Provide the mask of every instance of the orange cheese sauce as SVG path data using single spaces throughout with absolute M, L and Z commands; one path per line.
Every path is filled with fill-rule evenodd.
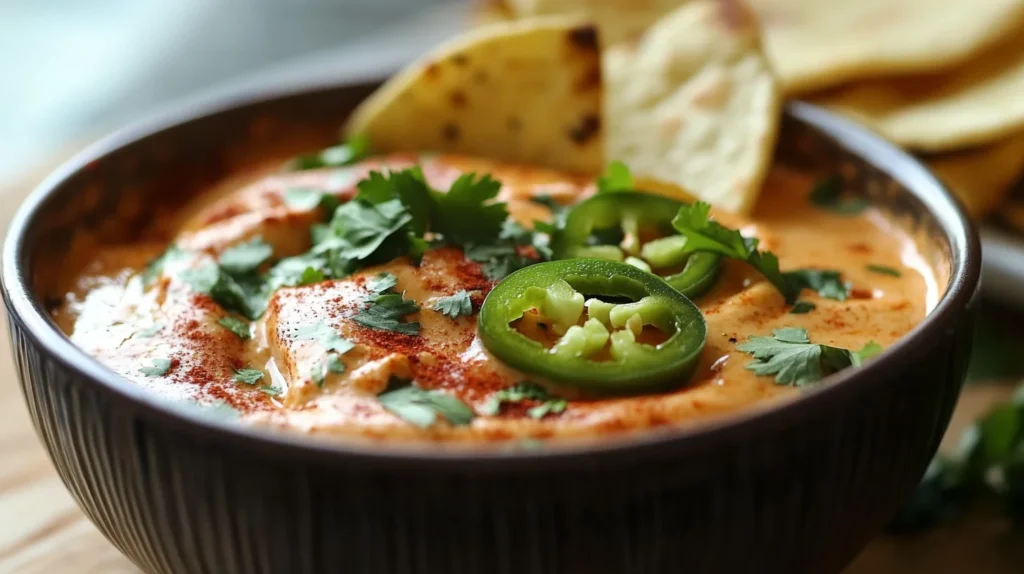
M 886 348 L 920 322 L 937 300 L 940 286 L 909 235 L 874 210 L 855 216 L 835 215 L 812 206 L 806 199 L 812 182 L 800 174 L 776 170 L 770 174 L 757 212 L 750 219 L 716 213 L 722 223 L 761 238 L 761 247 L 778 254 L 783 271 L 800 268 L 836 269 L 852 287 L 847 301 L 832 301 L 807 290 L 800 297 L 817 305 L 809 314 L 792 314 L 779 293 L 743 262 L 728 261 L 716 287 L 695 301 L 707 320 L 707 340 L 696 376 L 673 391 L 656 395 L 603 399 L 571 399 L 565 412 L 535 420 L 525 415 L 530 404 L 508 406 L 497 416 L 478 416 L 468 426 L 453 426 L 442 420 L 428 429 L 417 428 L 382 408 L 377 398 L 393 376 L 415 380 L 417 385 L 453 394 L 478 411 L 494 392 L 531 377 L 508 368 L 489 355 L 476 336 L 475 314 L 492 285 L 477 263 L 465 259 L 457 248 L 430 249 L 417 267 L 404 258 L 360 271 L 350 277 L 275 291 L 264 316 L 254 324 L 251 340 L 243 340 L 217 323 L 227 314 L 206 295 L 194 292 L 180 277 L 181 272 L 210 261 L 227 248 L 257 236 L 274 246 L 274 259 L 304 253 L 310 246 L 309 228 L 321 215 L 287 206 L 284 190 L 301 187 L 322 189 L 344 200 L 355 194 L 355 184 L 372 169 L 409 167 L 419 162 L 432 187 L 445 190 L 462 172 L 489 173 L 504 184 L 499 199 L 508 203 L 510 214 L 525 225 L 551 218 L 547 208 L 528 200 L 543 193 L 567 205 L 594 192 L 590 181 L 539 169 L 452 156 L 391 156 L 347 168 L 272 175 L 232 190 L 213 190 L 188 210 L 175 243 L 189 253 L 166 264 L 163 274 L 146 287 L 140 270 L 168 246 L 161 244 L 110 245 L 69 281 L 67 296 L 53 315 L 73 342 L 125 377 L 168 399 L 233 406 L 243 422 L 305 432 L 364 437 L 471 441 L 594 436 L 697 421 L 793 395 L 796 391 L 745 369 L 751 358 L 735 348 L 744 339 L 783 327 L 805 327 L 812 341 L 855 350 L 874 340 Z M 384 271 L 396 275 L 397 289 L 422 308 L 405 319 L 421 323 L 418 337 L 370 329 L 351 320 L 367 293 L 366 280 Z M 341 357 L 344 373 L 328 373 L 321 387 L 312 376 L 326 353 L 320 343 L 296 336 L 300 327 L 324 323 L 356 346 Z M 432 309 L 437 299 L 463 290 L 470 291 L 475 316 L 451 319 Z M 151 377 L 139 372 L 159 356 L 173 362 L 166 375 Z M 255 386 L 233 380 L 236 369 L 260 369 L 265 377 Z M 899 269 L 899 278 L 868 271 L 869 263 Z

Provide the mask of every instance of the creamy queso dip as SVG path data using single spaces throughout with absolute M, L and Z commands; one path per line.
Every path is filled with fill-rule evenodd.
M 511 217 L 528 226 L 551 218 L 548 208 L 528 199 L 542 194 L 568 205 L 595 192 L 591 181 L 546 170 L 460 157 L 395 155 L 344 168 L 269 175 L 227 193 L 211 191 L 189 210 L 175 243 L 185 254 L 167 261 L 161 274 L 147 284 L 142 269 L 167 248 L 166 244 L 107 245 L 70 281 L 65 300 L 53 315 L 72 341 L 121 375 L 170 400 L 188 399 L 202 404 L 225 403 L 237 411 L 243 422 L 308 432 L 375 437 L 485 440 L 588 436 L 691 422 L 793 394 L 795 390 L 744 368 L 752 358 L 735 347 L 746 339 L 783 327 L 805 327 L 813 342 L 856 350 L 872 340 L 887 348 L 922 320 L 939 295 L 936 280 L 911 237 L 872 208 L 852 217 L 821 210 L 807 200 L 813 181 L 802 175 L 775 168 L 768 178 L 757 212 L 748 219 L 715 212 L 716 220 L 761 239 L 761 247 L 777 253 L 782 269 L 815 268 L 839 270 L 850 289 L 845 301 L 832 300 L 805 288 L 799 299 L 815 304 L 813 312 L 794 314 L 778 292 L 747 264 L 729 260 L 713 290 L 694 300 L 707 321 L 707 338 L 695 376 L 676 390 L 659 394 L 610 398 L 571 398 L 563 412 L 539 418 L 526 416 L 529 403 L 509 405 L 496 415 L 478 417 L 459 427 L 442 420 L 426 429 L 413 425 L 382 407 L 377 397 L 394 377 L 414 380 L 420 388 L 443 390 L 479 411 L 493 393 L 531 377 L 503 365 L 487 352 L 476 335 L 476 312 L 492 285 L 479 265 L 451 246 L 427 250 L 418 266 L 403 258 L 361 270 L 346 278 L 277 290 L 246 340 L 218 323 L 227 313 L 207 295 L 193 291 L 180 274 L 257 235 L 273 247 L 275 259 L 299 254 L 310 248 L 310 226 L 322 219 L 316 208 L 296 208 L 285 201 L 286 189 L 321 189 L 345 201 L 371 169 L 404 168 L 418 163 L 434 189 L 446 189 L 463 172 L 489 173 L 503 184 L 498 199 L 507 202 Z M 367 295 L 367 282 L 384 271 L 397 277 L 396 289 L 421 307 L 408 318 L 421 324 L 418 337 L 368 329 L 350 319 Z M 323 356 L 322 342 L 294 335 L 304 326 L 323 323 L 356 346 L 343 355 L 344 373 L 328 372 L 321 382 L 310 376 Z M 437 299 L 464 290 L 470 292 L 475 314 L 452 319 L 432 309 Z M 234 374 L 242 368 L 263 372 L 259 385 L 239 383 Z M 141 372 L 156 357 L 170 359 L 170 366 L 159 377 Z M 887 274 L 870 271 L 868 266 L 883 266 L 899 272 Z

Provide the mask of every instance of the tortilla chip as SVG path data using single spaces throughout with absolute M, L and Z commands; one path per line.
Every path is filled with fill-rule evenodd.
M 603 169 L 602 78 L 596 28 L 572 17 L 548 17 L 479 27 L 448 42 L 395 76 L 356 109 L 345 128 L 348 133 L 368 135 L 374 152 L 429 151 L 470 154 L 504 161 L 527 163 L 575 172 L 596 173 Z
M 483 0 L 473 4 L 470 10 L 470 23 L 474 26 L 488 25 L 496 23 L 506 22 L 515 18 L 515 15 L 507 4 L 501 0 Z
M 1018 33 L 1024 21 L 1024 3 L 1017 0 L 867 0 L 748 0 L 762 22 L 765 50 L 787 95 L 827 88 L 853 80 L 902 73 L 920 73 L 938 70 L 964 62 L 1001 39 Z
M 990 212 L 1004 200 L 1018 180 L 1024 167 L 1024 132 L 1012 136 L 994 144 L 973 149 L 930 157 L 926 161 L 935 173 L 961 200 L 972 217 L 980 218 Z
M 1024 129 L 1024 32 L 995 46 L 977 58 L 951 71 L 924 77 L 862 83 L 824 95 L 816 102 L 866 123 L 894 142 L 918 150 L 943 151 L 988 143 Z
M 507 5 L 510 12 L 519 18 L 559 14 L 573 14 L 594 22 L 599 26 L 601 40 L 604 45 L 612 45 L 621 41 L 636 39 L 659 18 L 679 7 L 686 0 L 508 0 Z
M 654 25 L 637 45 L 614 45 L 605 55 L 607 141 L 606 158 L 625 162 L 638 180 L 652 179 L 680 186 L 694 195 L 729 212 L 750 213 L 756 201 L 772 155 L 781 114 L 781 97 L 764 55 L 760 52 L 756 24 L 736 3 L 703 0 L 686 4 Z

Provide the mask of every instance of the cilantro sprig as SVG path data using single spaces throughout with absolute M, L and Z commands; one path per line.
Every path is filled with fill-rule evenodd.
M 704 202 L 698 201 L 691 204 L 682 206 L 672 222 L 673 227 L 687 238 L 684 248 L 689 253 L 703 251 L 717 253 L 726 257 L 745 261 L 756 269 L 782 293 L 788 303 L 794 303 L 799 290 L 788 281 L 779 268 L 778 258 L 771 252 L 758 250 L 759 240 L 754 237 L 745 237 L 737 230 L 727 228 L 709 218 L 710 205 Z
M 847 197 L 844 193 L 844 183 L 842 177 L 838 175 L 832 175 L 819 180 L 812 189 L 809 196 L 812 203 L 818 207 L 840 215 L 857 215 L 866 209 L 869 205 L 867 201 L 860 197 Z
M 634 181 L 631 173 L 628 167 L 622 162 L 617 160 L 611 162 L 607 167 L 605 173 L 597 179 L 596 184 L 599 193 L 604 193 L 622 191 L 630 191 L 634 189 Z
M 318 386 L 323 386 L 325 382 L 327 373 L 341 374 L 345 368 L 339 357 L 355 347 L 354 343 L 344 338 L 334 329 L 322 322 L 300 326 L 295 332 L 295 339 L 314 341 L 326 350 L 325 357 L 314 364 L 310 373 L 310 379 Z
M 540 403 L 528 409 L 527 413 L 531 418 L 540 419 L 549 414 L 558 414 L 564 412 L 568 404 L 566 400 L 550 393 L 544 387 L 529 381 L 524 381 L 495 392 L 481 408 L 481 413 L 490 416 L 498 415 L 505 404 L 514 404 L 532 401 Z
M 173 363 L 171 359 L 165 358 L 155 358 L 151 360 L 151 366 L 140 367 L 139 372 L 147 377 L 153 378 L 163 376 L 169 372 Z
M 419 305 L 414 301 L 405 299 L 404 295 L 393 291 L 398 282 L 394 275 L 387 273 L 383 273 L 368 281 L 366 286 L 370 293 L 366 298 L 366 306 L 353 316 L 352 320 L 359 324 L 372 329 L 389 331 L 409 335 L 418 335 L 420 327 L 418 322 L 404 322 L 404 317 L 419 311 Z
M 332 146 L 314 153 L 297 157 L 287 164 L 286 168 L 292 171 L 299 171 L 331 167 L 340 167 L 350 165 L 365 157 L 369 151 L 369 141 L 367 137 L 361 135 L 357 135 L 338 145 Z
M 475 415 L 472 409 L 457 397 L 435 390 L 426 390 L 410 384 L 391 388 L 377 397 L 382 407 L 409 423 L 421 428 L 428 428 L 434 425 L 439 416 L 455 426 L 469 425 L 474 419 Z
M 449 296 L 439 298 L 435 303 L 433 309 L 450 318 L 455 319 L 461 316 L 469 316 L 473 314 L 473 307 L 469 292 L 462 290 Z
M 878 354 L 883 349 L 876 342 L 870 342 L 858 352 L 827 345 L 811 343 L 806 330 L 801 328 L 788 327 L 774 330 L 772 336 L 753 336 L 737 346 L 738 350 L 750 354 L 755 360 L 745 367 L 760 376 L 774 376 L 776 384 L 783 385 L 804 386 L 818 382 L 826 375 L 834 373 L 851 366 L 860 366 L 866 360 Z

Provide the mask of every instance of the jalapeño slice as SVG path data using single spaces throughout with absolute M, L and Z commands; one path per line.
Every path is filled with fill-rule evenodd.
M 478 334 L 487 350 L 506 364 L 540 378 L 552 386 L 568 388 L 591 394 L 636 394 L 667 389 L 685 384 L 696 368 L 706 339 L 706 324 L 698 308 L 688 299 L 661 279 L 626 263 L 590 258 L 576 258 L 538 264 L 516 271 L 497 284 L 485 299 L 478 318 Z M 527 320 L 531 322 L 544 337 L 528 337 Z
M 565 217 L 564 225 L 553 240 L 555 258 L 592 257 L 626 262 L 656 274 L 686 296 L 696 298 L 710 290 L 716 282 L 721 266 L 721 255 L 704 252 L 686 253 L 684 249 L 686 238 L 678 233 L 670 224 L 684 203 L 663 196 L 637 191 L 625 191 L 595 195 L 573 206 Z

